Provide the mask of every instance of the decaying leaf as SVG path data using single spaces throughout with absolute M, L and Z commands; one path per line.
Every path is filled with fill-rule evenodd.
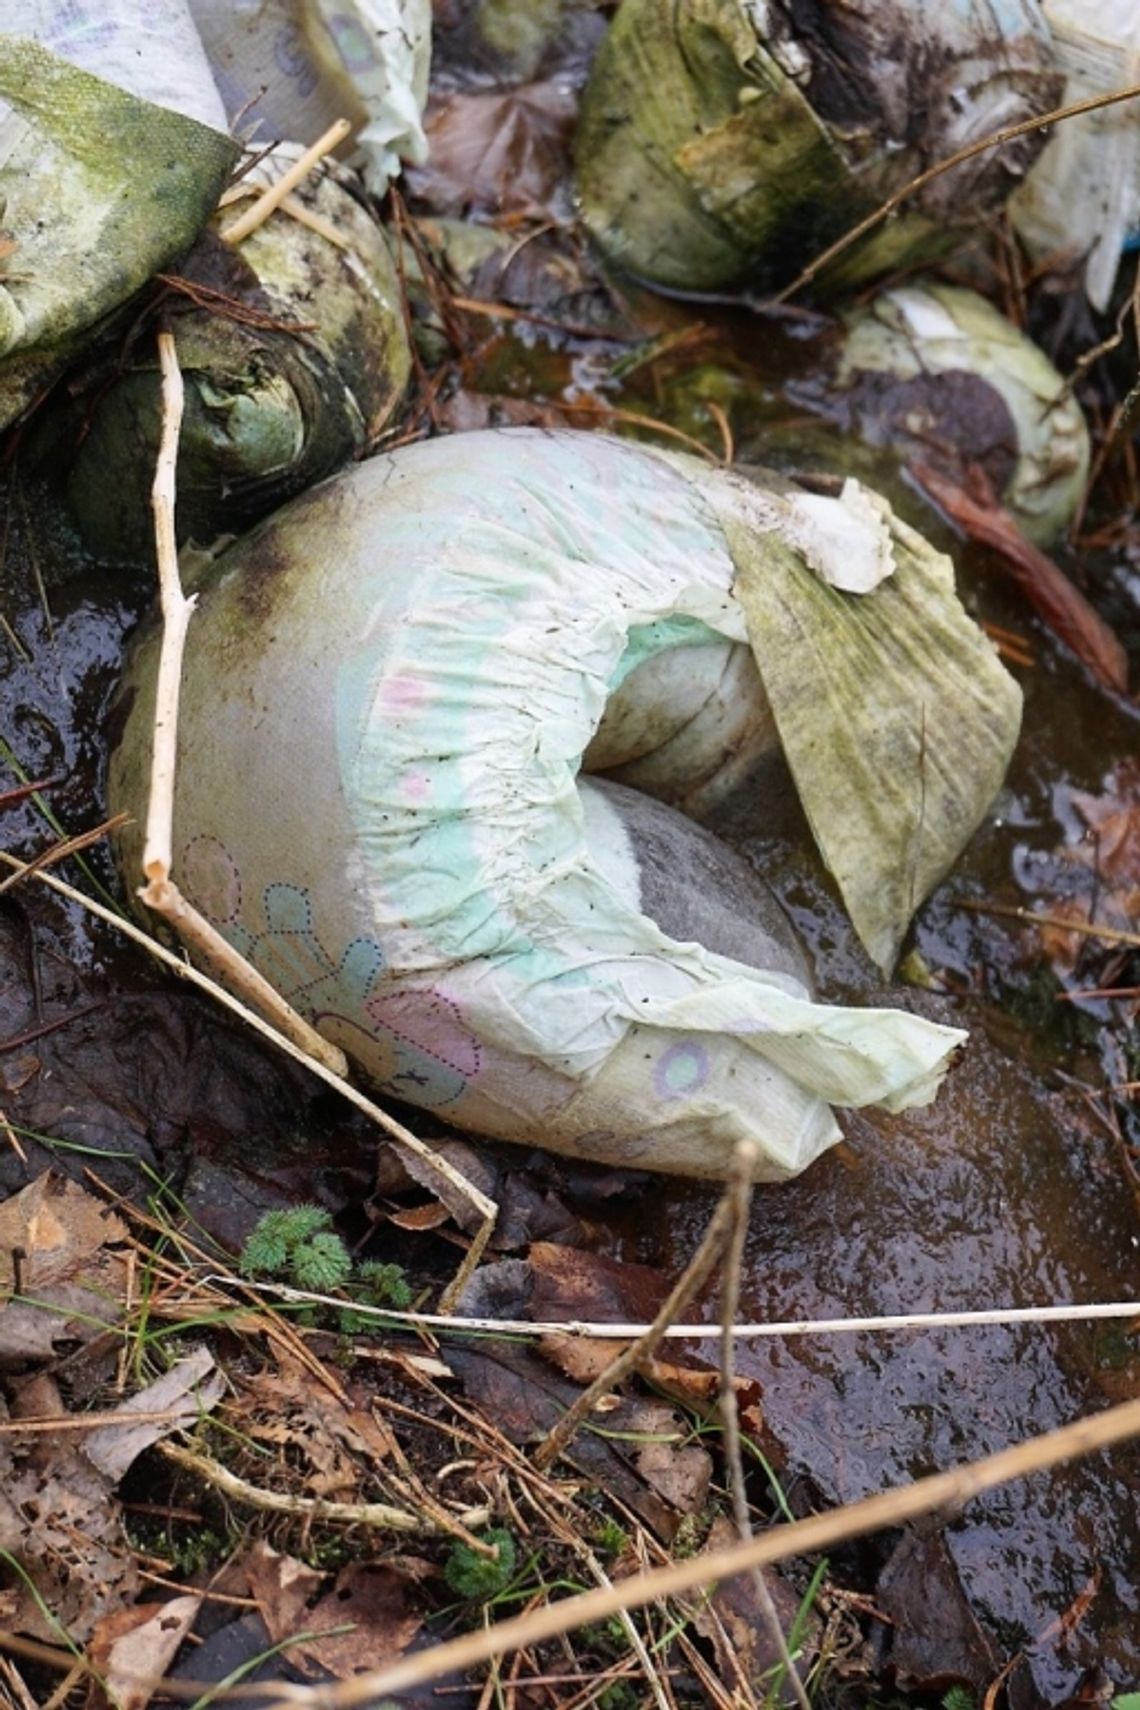
M 375 1468 L 389 1460 L 394 1442 L 388 1427 L 369 1410 L 363 1396 L 359 1405 L 341 1402 L 332 1392 L 315 1386 L 310 1372 L 279 1357 L 278 1371 L 263 1371 L 243 1383 L 234 1402 L 226 1410 L 226 1418 L 243 1433 L 259 1442 L 286 1445 L 301 1456 L 303 1466 L 297 1472 L 307 1493 L 332 1500 L 352 1500 Z
M 1001 1663 L 991 1643 L 982 1631 L 964 1595 L 957 1569 L 941 1535 L 923 1537 L 907 1532 L 897 1546 L 878 1581 L 875 1598 L 894 1624 L 891 1658 L 900 1688 L 928 1692 L 944 1690 L 957 1682 L 981 1691 L 994 1677 Z
M 947 871 L 998 792 L 1019 729 L 1021 697 L 1016 685 L 956 597 L 951 562 L 895 517 L 890 522 L 895 569 L 872 593 L 853 597 L 828 586 L 774 535 L 763 537 L 728 515 L 722 519 L 737 568 L 736 594 L 746 613 L 750 639 L 792 773 L 819 848 L 834 874 L 860 939 L 884 971 L 892 966 L 912 914 Z
M 1066 841 L 1037 876 L 1052 923 L 1033 928 L 1058 974 L 1071 975 L 1080 967 L 1088 974 L 1114 952 L 1079 930 L 1069 930 L 1060 922 L 1071 921 L 1075 929 L 1094 921 L 1113 930 L 1133 931 L 1140 914 L 1140 764 L 1124 760 L 1105 779 L 1099 793 L 1058 786 L 1055 808 L 1066 827 Z M 1114 980 L 1077 974 L 1082 986 L 1113 985 Z
M 107 1480 L 84 1455 L 80 1433 L 59 1432 L 0 1436 L 0 1546 L 19 1562 L 36 1592 L 21 1580 L 9 1626 L 56 1643 L 60 1624 L 76 1639 L 83 1640 L 101 1619 L 135 1597 L 138 1587 L 137 1569 Z M 12 1417 L 48 1418 L 65 1411 L 55 1382 L 40 1375 L 16 1389 Z
M 432 101 L 424 123 L 430 146 L 428 163 L 410 170 L 413 192 L 439 213 L 460 215 L 477 211 L 485 214 L 548 215 L 565 197 L 564 185 L 570 168 L 570 145 L 577 112 L 577 96 L 562 80 L 549 80 L 502 91 L 452 92 Z
M 107 1698 L 116 1710 L 146 1710 L 157 1682 L 165 1676 L 179 1648 L 192 1629 L 203 1600 L 197 1596 L 183 1595 L 162 1603 L 142 1603 L 112 1611 L 95 1626 L 87 1653 L 105 1688 Z
M 121 1422 L 105 1425 L 91 1432 L 84 1441 L 84 1451 L 89 1461 L 113 1483 L 118 1481 L 142 1452 L 170 1432 L 191 1427 L 217 1404 L 225 1388 L 222 1374 L 215 1369 L 213 1357 L 203 1346 L 190 1352 L 161 1377 L 126 1400 L 115 1410 Z M 149 1419 L 133 1424 L 132 1416 L 139 1413 L 155 1414 L 170 1411 L 170 1421 L 159 1422 Z
M 58 1343 L 74 1340 L 86 1341 L 119 1321 L 124 1291 L 124 1257 L 115 1247 L 126 1235 L 125 1225 L 115 1212 L 75 1184 L 48 1171 L 0 1206 L 0 1366 L 50 1356 Z
M 739 1690 L 741 1675 L 754 1690 L 771 1684 L 771 1672 L 780 1662 L 752 1576 L 743 1573 L 714 1587 L 709 1597 L 691 1603 L 696 1630 L 712 1642 L 720 1678 L 730 1696 Z M 765 1580 L 786 1639 L 791 1633 L 799 1611 L 799 1600 L 787 1582 L 773 1569 L 764 1569 Z M 724 1515 L 715 1520 L 704 1543 L 705 1553 L 728 1547 L 739 1540 L 735 1528 Z M 804 1656 L 810 1661 L 820 1624 L 817 1616 L 807 1615 L 798 1649 L 801 1674 L 805 1673 Z
M 328 1578 L 261 1541 L 252 1547 L 246 1563 L 251 1590 L 274 1643 L 285 1644 L 290 1663 L 309 1675 L 325 1672 L 340 1680 L 385 1666 L 406 1651 L 422 1625 L 422 1619 L 407 1609 L 408 1576 L 395 1568 L 381 1563 L 355 1562 L 342 1569 L 332 1586 L 319 1595 Z M 308 1635 L 299 1642 L 288 1645 L 289 1638 L 301 1633 Z

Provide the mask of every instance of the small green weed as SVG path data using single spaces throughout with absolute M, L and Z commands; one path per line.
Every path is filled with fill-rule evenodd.
M 401 1266 L 371 1259 L 355 1267 L 344 1243 L 331 1227 L 331 1215 L 320 1206 L 302 1205 L 265 1213 L 248 1236 L 239 1260 L 243 1276 L 279 1276 L 298 1288 L 321 1294 L 343 1288 L 350 1290 L 356 1307 L 391 1307 L 402 1310 L 411 1304 L 412 1292 Z M 368 1314 L 348 1306 L 340 1313 L 340 1327 L 348 1335 L 374 1327 Z
M 966 1686 L 956 1685 L 949 1688 L 941 1700 L 942 1710 L 976 1710 L 976 1701 L 975 1696 Z
M 463 1543 L 458 1543 L 452 1548 L 444 1567 L 445 1579 L 450 1589 L 467 1601 L 488 1602 L 505 1590 L 514 1576 L 517 1562 L 517 1551 L 513 1536 L 503 1528 L 492 1528 L 485 1533 L 481 1541 L 497 1546 L 497 1560 L 482 1556 Z
M 633 1682 L 619 1679 L 613 1681 L 604 1688 L 597 1698 L 598 1710 L 637 1710 L 642 1701 L 637 1688 Z
M 607 1556 L 619 1556 L 629 1542 L 627 1533 L 617 1521 L 610 1516 L 606 1516 L 600 1522 L 594 1534 L 593 1540 L 597 1549 Z

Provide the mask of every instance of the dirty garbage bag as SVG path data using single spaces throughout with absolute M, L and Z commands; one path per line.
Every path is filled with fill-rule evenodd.
M 177 538 L 205 545 L 224 533 L 238 533 L 285 500 L 370 448 L 398 405 L 408 382 L 411 360 L 397 272 L 383 230 L 353 193 L 353 175 L 326 162 L 294 191 L 302 218 L 281 208 L 232 249 L 218 237 L 243 209 L 242 201 L 223 209 L 182 268 L 192 288 L 225 293 L 222 306 L 194 307 L 192 298 L 175 299 L 169 317 L 187 390 L 177 469 Z M 73 457 L 66 495 L 88 545 L 108 557 L 150 562 L 153 549 L 148 500 L 161 426 L 161 392 L 153 341 L 147 340 L 126 365 L 116 351 L 112 373 L 94 371 L 62 424 L 53 423 L 53 459 Z M 282 144 L 243 180 L 253 191 L 280 176 L 299 150 Z
M 202 65 L 183 66 L 185 77 L 155 73 L 155 96 L 184 97 L 179 107 L 163 106 L 73 64 L 27 34 L 0 33 L 0 199 L 5 236 L 11 247 L 0 275 L 0 428 L 25 411 L 105 316 L 191 244 L 212 211 L 238 154 L 228 135 L 194 115 L 211 113 L 209 80 Z M 3 13 L 6 27 L 22 21 L 23 1 Z M 113 55 L 99 54 L 95 63 L 110 73 L 118 64 Z M 150 39 L 137 51 L 140 65 L 154 60 Z M 99 29 L 87 30 L 84 39 L 102 40 Z M 51 8 L 32 5 L 28 12 L 47 15 Z
M 242 0 L 188 0 L 230 120 L 255 147 L 279 141 L 314 142 L 338 119 L 348 119 L 369 188 L 379 196 L 400 170 L 401 159 L 421 163 L 428 152 L 420 118 L 427 97 L 431 44 L 431 0 L 262 0 L 254 6 Z
M 1048 32 L 1034 1 L 879 0 L 858 6 L 825 0 L 810 9 L 810 26 L 800 22 L 805 8 L 781 0 L 761 5 L 745 0 L 624 0 L 598 53 L 584 97 L 576 151 L 578 189 L 586 222 L 606 255 L 633 273 L 670 288 L 706 290 L 744 282 L 763 290 L 787 284 L 805 263 L 920 172 L 973 141 L 1052 107 L 1062 82 L 1050 66 Z M 1040 138 L 1023 138 L 970 160 L 928 184 L 894 217 L 841 257 L 826 275 L 829 285 L 851 284 L 943 252 L 998 209 L 1042 144 Z
M 1079 115 L 1054 128 L 1048 144 L 1010 202 L 1009 213 L 1016 232 L 1036 262 L 1049 256 L 1085 259 L 1084 280 L 1088 300 L 1099 312 L 1108 309 L 1122 253 L 1135 247 L 1140 233 L 1140 104 L 1133 100 Z M 1064 104 L 1073 104 L 1134 84 L 1140 77 L 1140 13 L 1134 0 L 1043 0 L 1042 11 L 1052 34 L 1056 61 L 1065 78 Z
M 1084 416 L 1070 386 L 1035 345 L 978 293 L 933 281 L 915 281 L 882 294 L 845 316 L 846 334 L 835 375 L 854 426 L 863 436 L 916 448 L 925 459 L 981 463 L 1026 537 L 1045 547 L 1061 533 L 1074 514 L 1089 475 L 1090 443 Z
M 369 460 L 292 503 L 219 558 L 193 621 L 184 675 L 174 861 L 182 888 L 244 955 L 383 1089 L 476 1131 L 622 1164 L 700 1175 L 722 1174 L 739 1137 L 758 1142 L 763 1177 L 797 1172 L 840 1135 L 830 1105 L 907 1106 L 929 1100 L 963 1035 L 903 1012 L 819 1006 L 793 972 L 764 969 L 666 933 L 591 853 L 578 768 L 615 687 L 659 653 L 720 640 L 753 648 L 778 725 L 788 710 L 786 673 L 767 678 L 763 601 L 749 614 L 735 585 L 767 579 L 783 591 L 776 644 L 812 602 L 864 606 L 851 658 L 827 658 L 847 692 L 821 696 L 820 743 L 836 716 L 850 725 L 843 738 L 874 747 L 883 728 L 905 752 L 903 859 L 911 907 L 986 811 L 1017 733 L 1019 692 L 954 598 L 950 566 L 855 482 L 839 501 L 753 483 L 694 461 L 597 436 L 519 429 L 441 438 Z M 139 814 L 146 796 L 157 648 L 154 635 L 138 648 L 125 684 L 123 735 L 111 763 L 111 803 Z M 865 724 L 858 713 L 862 672 L 897 672 L 910 751 L 881 696 Z M 884 590 L 911 620 L 900 648 L 871 615 Z M 809 814 L 833 783 L 800 757 Z M 915 686 L 913 650 L 920 606 L 929 638 Z M 138 873 L 138 831 L 122 842 L 124 872 Z M 825 637 L 802 628 L 796 646 L 825 655 Z M 803 730 L 793 690 L 792 729 Z

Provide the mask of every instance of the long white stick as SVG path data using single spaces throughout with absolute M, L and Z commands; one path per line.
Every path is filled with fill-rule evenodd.
M 1140 1318 L 1140 1301 L 1117 1301 L 890 1315 L 738 1324 L 733 1327 L 734 1338 L 743 1339 L 961 1328 L 985 1325 L 1040 1324 Z M 619 1340 L 643 1337 L 652 1327 L 644 1323 L 588 1321 L 540 1321 L 446 1316 L 354 1305 L 354 1311 L 414 1326 L 496 1334 L 534 1336 L 553 1335 Z M 299 1303 L 343 1305 L 343 1300 L 265 1282 L 252 1282 L 216 1273 L 206 1278 L 206 1282 L 236 1284 Z M 662 1339 L 719 1340 L 723 1333 L 720 1323 L 672 1324 L 662 1332 Z

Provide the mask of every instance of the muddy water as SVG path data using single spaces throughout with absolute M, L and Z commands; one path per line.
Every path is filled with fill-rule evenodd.
M 904 1001 L 939 1004 L 973 1030 L 974 1045 L 934 1109 L 903 1119 L 851 1119 L 848 1144 L 794 1183 L 758 1194 L 747 1255 L 743 1310 L 748 1318 L 821 1316 L 1129 1297 L 1140 1292 L 1140 1233 L 1117 1139 L 1093 1117 L 1078 1090 L 1055 1075 L 1103 1086 L 1122 1036 L 1120 1016 L 1101 1005 L 1083 1025 L 1074 1005 L 1061 1010 L 1038 950 L 1019 926 L 957 908 L 960 898 L 1026 900 L 1035 854 L 1047 856 L 1063 837 L 1066 790 L 1099 788 L 1114 759 L 1136 750 L 1137 715 L 1091 689 L 1005 589 L 985 554 L 959 554 L 965 591 L 981 613 L 1030 637 L 1037 664 L 1022 676 L 1028 694 L 1025 732 L 1007 789 L 956 872 L 921 912 L 914 943 L 947 997 L 902 994 Z M 1118 1330 L 993 1329 L 746 1345 L 739 1359 L 763 1383 L 769 1428 L 792 1500 L 844 1500 L 1001 1447 L 1137 1390 L 1137 1344 Z M 1107 1666 L 1118 1683 L 1140 1681 L 1140 1460 L 1122 1451 L 987 1497 L 944 1531 L 950 1564 L 986 1637 L 970 1641 L 979 1685 L 1018 1649 L 1017 1702 L 1060 1702 L 1089 1670 Z M 0 732 L 28 775 L 56 778 L 46 798 L 69 830 L 98 819 L 105 715 L 124 636 L 149 594 L 145 585 L 86 562 L 54 524 L 37 540 L 38 565 L 47 572 L 47 612 L 34 584 L 30 539 L 13 530 L 0 609 L 15 635 L 0 635 L 4 669 Z M 658 410 L 716 444 L 706 399 L 718 401 L 739 441 L 765 434 L 773 459 L 793 468 L 819 438 L 797 427 L 786 382 L 815 359 L 802 330 L 737 319 L 699 352 L 705 365 L 637 371 L 607 396 Z M 720 817 L 721 834 L 771 878 L 813 951 L 824 997 L 885 1001 L 878 979 L 857 946 L 786 790 L 744 790 Z M 487 391 L 554 395 L 596 381 L 606 365 L 504 342 L 486 348 L 481 378 Z M 155 981 L 78 915 L 37 903 L 39 930 L 54 957 L 100 976 L 104 997 Z M 713 1197 L 703 1190 L 661 1182 L 636 1209 L 643 1255 L 676 1270 L 690 1254 Z M 122 1052 L 122 1002 L 83 1023 L 87 1054 Z M 37 808 L 9 809 L 4 844 L 34 850 L 46 836 Z M 188 1088 L 184 1138 L 208 1132 L 212 1087 Z M 938 522 L 892 477 L 892 493 L 937 537 Z M 271 1129 L 277 1147 L 289 1125 L 285 1087 Z M 218 1124 L 243 1144 L 241 1112 Z M 265 1070 L 248 1069 L 250 1112 Z M 193 1037 L 177 1061 L 202 1060 Z M 251 1176 L 277 1160 L 251 1158 Z M 111 877 L 96 853 L 96 876 Z

